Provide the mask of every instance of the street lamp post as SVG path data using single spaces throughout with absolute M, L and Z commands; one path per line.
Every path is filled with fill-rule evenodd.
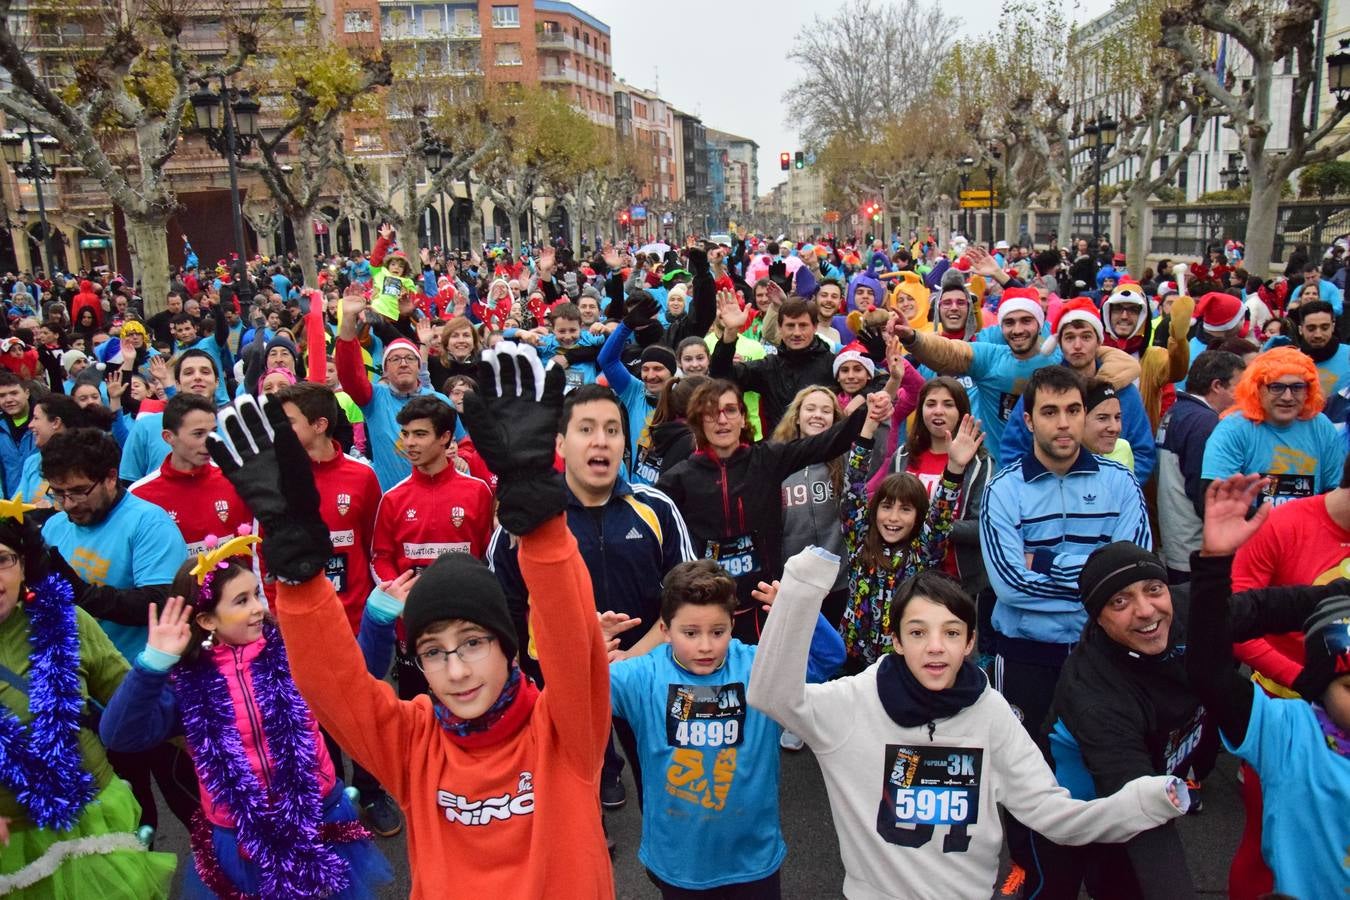
M 1343 108 L 1350 104 L 1350 38 L 1342 38 L 1339 42 L 1339 49 L 1326 57 L 1329 89 L 1336 99 L 1338 108 Z
M 51 239 L 51 230 L 47 220 L 42 181 L 54 178 L 56 165 L 59 158 L 59 142 L 53 137 L 35 131 L 30 124 L 25 123 L 25 131 L 21 133 L 10 132 L 0 136 L 0 146 L 5 162 L 11 166 L 17 179 L 29 180 L 34 186 L 42 232 L 43 251 L 46 257 L 44 270 L 48 276 L 54 273 L 56 260 Z
M 1083 134 L 1093 136 L 1092 148 L 1094 171 L 1094 183 L 1092 229 L 1094 242 L 1100 238 L 1099 221 L 1101 174 L 1101 163 L 1104 155 L 1110 151 L 1114 145 L 1119 123 L 1103 112 L 1099 112 L 1094 120 L 1084 125 Z
M 957 164 L 961 190 L 963 194 L 968 188 L 970 173 L 975 163 L 974 159 L 968 155 L 959 160 Z M 961 208 L 962 231 L 968 238 L 970 233 L 969 220 L 969 210 L 963 202 Z
M 196 129 L 204 138 L 209 146 L 226 160 L 230 181 L 232 218 L 236 259 L 232 267 L 235 287 L 241 309 L 251 301 L 252 291 L 247 274 L 242 212 L 238 183 L 237 161 L 248 154 L 261 136 L 258 119 L 260 106 L 247 91 L 237 91 L 229 87 L 222 75 L 218 94 L 210 89 L 205 82 L 199 82 L 197 90 L 190 96 Z
M 994 217 L 995 203 L 995 177 L 997 173 L 997 167 L 993 162 L 999 158 L 999 154 L 996 148 L 991 148 L 991 162 L 986 168 L 989 193 L 988 205 L 989 217 L 989 243 L 991 247 L 996 242 Z

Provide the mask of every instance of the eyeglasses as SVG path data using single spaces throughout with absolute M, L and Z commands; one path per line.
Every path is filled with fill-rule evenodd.
M 719 419 L 724 417 L 730 421 L 738 418 L 742 415 L 739 406 L 730 405 L 718 408 L 713 415 L 713 419 Z
M 386 366 L 401 365 L 416 365 L 420 362 L 418 358 L 407 355 L 396 355 L 388 358 L 386 361 Z
M 60 490 L 48 487 L 47 495 L 56 503 L 63 504 L 71 500 L 81 501 L 85 499 L 98 487 L 98 483 L 96 482 L 85 487 L 72 489 Z
M 1299 396 L 1306 395 L 1310 387 L 1309 382 L 1289 383 L 1273 382 L 1266 384 L 1266 388 L 1272 396 L 1277 397 L 1283 396 L 1287 391 L 1294 396 Z
M 0 552 L 0 570 L 7 570 L 12 568 L 20 562 L 21 557 L 17 554 L 6 552 Z
M 960 299 L 955 298 L 951 299 L 943 299 L 939 301 L 939 308 L 950 308 L 965 307 L 969 305 L 969 301 L 962 298 Z
M 457 655 L 463 663 L 470 664 L 483 660 L 487 656 L 491 644 L 497 639 L 491 636 L 469 638 L 454 648 L 431 647 L 417 654 L 415 660 L 418 669 L 424 673 L 440 671 L 447 668 L 451 654 Z

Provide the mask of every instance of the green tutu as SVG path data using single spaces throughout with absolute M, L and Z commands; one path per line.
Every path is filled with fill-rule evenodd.
M 88 805 L 74 827 L 66 833 L 32 827 L 11 831 L 9 846 L 0 846 L 0 896 L 13 896 L 31 900 L 62 900 L 94 897 L 103 900 L 143 900 L 169 897 L 170 885 L 178 861 L 173 854 L 147 851 L 136 836 L 141 810 L 126 782 L 115 778 Z

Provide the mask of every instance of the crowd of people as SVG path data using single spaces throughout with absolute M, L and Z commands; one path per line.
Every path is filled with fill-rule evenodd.
M 1185 898 L 1197 893 L 1175 819 L 1199 811 L 1220 751 L 1239 758 L 1246 826 L 1230 870 L 1231 897 L 1330 897 L 1350 889 L 1350 433 L 1350 309 L 1345 308 L 1346 238 L 1315 259 L 1299 247 L 1282 278 L 1245 271 L 1239 242 L 1133 274 L 1105 239 L 1041 248 L 932 239 L 792 242 L 747 234 L 652 248 L 483 247 L 463 254 L 416 246 L 384 224 L 370 253 L 320 260 L 312 286 L 290 258 L 202 268 L 189 242 L 170 286 L 137 285 L 104 270 L 77 277 L 6 277 L 0 335 L 0 755 L 0 894 L 29 897 L 165 898 L 178 870 L 187 897 L 375 897 L 394 877 L 381 840 L 406 830 L 413 897 L 454 889 L 494 897 L 613 897 L 615 882 L 602 810 L 624 806 L 628 766 L 643 820 L 638 859 L 663 898 L 791 897 L 778 805 L 780 753 L 811 748 L 823 774 L 849 897 Z M 155 849 L 166 815 L 190 832 L 190 858 Z

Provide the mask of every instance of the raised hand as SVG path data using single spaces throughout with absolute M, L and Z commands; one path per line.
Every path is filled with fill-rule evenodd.
M 565 373 L 561 367 L 551 367 L 546 374 L 535 350 L 512 342 L 502 342 L 482 353 L 478 390 L 464 395 L 462 419 L 487 467 L 498 476 L 499 521 L 509 533 L 522 536 L 565 510 L 566 500 L 561 478 L 553 468 L 557 425 L 562 408 Z
M 963 418 L 954 436 L 948 428 L 947 435 L 949 440 L 948 459 L 948 466 L 955 473 L 963 472 L 975 456 L 984 439 L 980 421 L 967 414 Z
M 997 261 L 987 249 L 980 245 L 971 244 L 964 255 L 970 261 L 973 271 L 988 278 L 995 278 L 1000 271 Z
M 210 455 L 264 528 L 262 551 L 270 569 L 285 583 L 299 584 L 321 574 L 333 552 L 329 532 L 319 514 L 319 497 L 307 454 L 292 429 L 281 404 L 265 397 L 261 404 L 251 396 L 244 396 L 225 407 L 217 414 L 225 439 L 213 432 L 207 438 Z
M 786 300 L 786 296 L 781 286 L 776 282 L 771 281 L 766 287 L 766 297 L 773 306 L 778 307 Z
M 410 570 L 401 574 L 393 580 L 379 582 L 376 586 L 388 596 L 400 603 L 405 604 L 409 593 L 420 577 L 420 571 Z
M 724 340 L 726 334 L 730 334 L 733 341 L 749 320 L 749 311 L 741 306 L 737 295 L 734 291 L 726 290 L 719 290 L 716 298 L 719 318 L 724 328 Z
M 113 369 L 108 372 L 105 378 L 105 385 L 110 401 L 119 400 L 123 396 L 127 389 L 127 384 L 128 380 L 121 369 Z
M 889 419 L 893 408 L 893 402 L 890 396 L 882 391 L 875 391 L 866 395 L 866 403 L 868 407 L 868 419 L 879 424 L 883 423 Z
M 607 611 L 597 614 L 604 639 L 608 642 L 614 641 L 617 647 L 618 636 L 641 625 L 643 619 L 631 617 L 627 614 L 613 611 Z
M 1251 519 L 1246 518 L 1268 483 L 1268 479 L 1258 474 L 1236 474 L 1224 479 L 1216 479 L 1206 488 L 1202 544 L 1202 556 L 1230 556 L 1254 535 L 1270 514 L 1272 503 L 1263 499 Z
M 171 596 L 165 602 L 162 613 L 157 608 L 157 604 L 153 603 L 149 604 L 148 621 L 147 646 L 167 654 L 181 657 L 190 642 L 190 630 L 192 607 L 186 604 L 183 596 Z
M 765 612 L 769 611 L 775 601 L 780 588 L 780 583 L 777 579 L 772 582 L 768 582 L 760 581 L 755 589 L 752 589 L 751 594 L 752 598 L 760 602 Z
M 171 372 L 163 356 L 155 356 L 150 359 L 149 364 L 149 371 L 152 379 L 164 387 L 172 386 L 174 383 Z
M 624 317 L 623 322 L 630 330 L 636 330 L 647 325 L 655 318 L 660 308 L 656 299 L 643 290 L 641 296 Z
M 386 240 L 392 240 L 395 235 L 395 230 L 391 224 L 387 222 L 381 224 L 379 231 L 379 235 Z
M 415 321 L 415 329 L 420 347 L 426 348 L 432 343 L 433 337 L 433 327 L 431 321 L 428 317 L 422 316 Z

